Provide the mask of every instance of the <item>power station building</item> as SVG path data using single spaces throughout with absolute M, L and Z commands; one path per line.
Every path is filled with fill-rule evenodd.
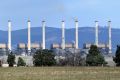
M 100 43 L 99 40 L 99 25 L 98 21 L 95 21 L 95 43 L 87 43 L 87 41 L 84 45 L 83 43 L 83 47 L 81 50 L 79 47 L 79 39 L 78 41 L 79 33 L 79 25 L 78 20 L 75 20 L 75 42 L 73 43 L 67 43 L 65 40 L 65 21 L 63 21 L 65 20 L 61 21 L 61 30 L 62 34 L 61 39 L 61 43 L 55 43 L 51 44 L 51 49 L 55 52 L 56 56 L 56 58 L 62 58 L 64 59 L 66 55 L 67 55 L 69 54 L 65 54 L 68 52 L 73 54 L 75 53 L 79 53 L 79 55 L 83 56 L 87 55 L 89 50 L 91 46 L 92 45 L 96 45 L 99 49 L 103 55 L 111 55 L 112 53 L 112 48 L 111 31 L 111 21 L 108 21 L 108 34 L 109 40 L 108 38 L 108 43 L 104 44 L 105 43 Z M 42 49 L 46 49 L 46 31 L 45 26 L 46 28 L 46 22 L 44 21 L 42 21 L 42 40 L 40 44 L 40 42 L 38 43 L 32 43 L 31 40 L 31 21 L 29 20 L 26 22 L 28 23 L 27 27 L 28 25 L 27 39 L 27 43 L 18 43 L 16 51 L 16 55 L 26 56 L 30 56 L 34 54 L 37 50 Z M 11 33 L 11 29 L 12 25 L 10 19 L 8 22 L 8 41 L 7 45 L 6 43 L 0 43 L 0 56 L 6 55 L 10 53 L 11 51 L 12 53 L 12 48 L 11 41 L 12 43 Z M 112 59 L 110 56 L 110 58 L 107 56 L 106 60 Z
M 28 38 L 27 43 L 18 43 L 17 48 L 19 54 L 21 54 L 26 53 L 23 55 L 29 55 L 33 54 L 36 50 L 41 49 L 46 49 L 46 29 L 45 31 L 46 22 L 44 21 L 42 21 L 42 43 L 31 43 L 31 22 L 32 21 L 28 20 Z M 62 34 L 61 39 L 61 43 L 55 43 L 51 44 L 51 49 L 74 49 L 72 48 L 76 49 L 80 49 L 78 45 L 79 45 L 78 39 L 79 35 L 78 29 L 79 23 L 78 25 L 78 20 L 75 20 L 75 42 L 73 43 L 67 43 L 65 40 L 65 21 L 63 21 L 65 20 L 61 21 L 61 30 Z M 98 21 L 95 21 L 95 43 L 92 44 L 93 43 L 87 43 L 83 44 L 83 49 L 90 49 L 90 46 L 92 45 L 96 45 L 99 49 L 103 49 L 107 51 L 107 53 L 112 54 L 112 50 L 111 35 L 111 21 L 108 21 L 108 33 L 109 31 L 108 36 L 109 38 L 108 43 L 104 44 L 105 43 L 100 43 L 99 40 L 99 35 L 98 37 L 99 33 L 98 34 L 99 30 L 99 25 Z M 0 44 L 0 48 L 2 51 L 6 51 L 10 52 L 12 51 L 11 40 L 12 42 L 11 37 L 11 29 L 12 25 L 10 20 L 8 20 L 8 43 L 6 44 L 2 43 Z
M 111 21 L 108 21 L 108 34 L 109 40 L 108 38 L 108 43 L 104 44 L 106 43 L 100 43 L 99 40 L 99 35 L 98 37 L 99 33 L 98 34 L 99 30 L 99 26 L 98 21 L 95 21 L 96 26 L 95 27 L 95 43 L 87 43 L 83 44 L 83 49 L 90 49 L 91 45 L 96 45 L 101 52 L 102 53 L 108 55 L 108 54 L 111 55 L 112 53 L 112 49 L 111 36 Z
M 11 22 L 12 21 L 8 20 L 8 43 L 0 43 L 0 56 L 2 56 L 6 55 L 10 53 L 12 49 L 11 44 Z
M 45 26 L 45 21 L 42 21 L 42 43 L 31 43 L 31 22 L 32 21 L 28 20 L 28 42 L 27 40 L 28 43 L 27 44 L 23 43 L 19 43 L 17 46 L 17 48 L 18 54 L 25 55 L 33 55 L 37 50 L 41 49 L 45 49 L 45 28 L 46 24 Z
M 65 40 L 65 21 L 62 21 L 62 31 L 61 29 L 62 33 L 61 40 L 62 38 L 61 43 L 62 44 L 54 43 L 51 45 L 51 49 L 71 49 L 72 48 L 79 49 L 78 44 L 78 20 L 75 20 L 75 43 L 67 43 Z

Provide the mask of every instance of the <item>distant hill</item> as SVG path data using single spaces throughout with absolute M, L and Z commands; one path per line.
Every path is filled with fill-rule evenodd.
M 82 48 L 83 44 L 86 43 L 94 43 L 95 37 L 95 30 L 94 32 L 95 28 L 93 27 L 79 27 L 79 47 Z M 46 27 L 46 45 L 48 49 L 52 43 L 61 43 L 61 29 L 59 28 Z M 22 30 L 18 30 L 12 31 L 12 44 L 14 48 L 18 43 L 27 43 L 27 29 L 20 29 Z M 42 28 L 40 27 L 34 27 L 32 28 L 31 29 L 31 38 L 32 40 L 30 41 L 35 42 L 42 42 Z M 120 29 L 112 29 L 112 44 L 114 52 L 116 48 L 117 43 L 118 44 L 120 44 Z M 108 43 L 108 28 L 104 27 L 100 27 L 99 30 L 99 42 L 102 43 Z M 66 37 L 66 43 L 68 43 L 72 42 L 72 44 L 75 40 L 75 29 L 73 28 L 69 29 L 64 30 L 66 31 L 66 35 L 65 39 Z M 0 29 L 0 43 L 7 43 L 7 31 L 1 31 Z

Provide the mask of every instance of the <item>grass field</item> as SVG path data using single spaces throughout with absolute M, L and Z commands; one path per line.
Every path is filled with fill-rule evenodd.
M 103 67 L 105 68 L 99 67 L 21 67 L 17 68 L 17 67 L 15 68 L 0 68 L 0 80 L 120 80 L 120 68 L 108 67 Z

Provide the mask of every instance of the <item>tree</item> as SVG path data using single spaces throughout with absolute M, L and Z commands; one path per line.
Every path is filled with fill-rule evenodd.
M 2 61 L 0 59 L 0 68 L 2 65 Z
M 51 66 L 56 64 L 55 58 L 54 60 L 55 55 L 54 55 L 52 50 L 48 50 L 46 49 L 44 50 L 40 50 L 36 51 L 34 55 L 33 56 L 33 62 L 34 66 Z
M 116 66 L 120 66 L 120 46 L 117 46 L 117 48 L 116 53 L 114 59 L 113 57 L 115 64 L 116 62 Z
M 17 66 L 25 66 L 26 64 L 24 60 L 20 57 L 19 56 Z
M 57 65 L 64 66 L 84 66 L 85 60 L 86 62 L 85 58 L 83 58 L 81 53 L 80 50 L 72 49 L 73 50 L 69 50 L 59 51 L 59 52 L 56 57 L 57 63 Z M 64 54 L 64 55 L 63 56 L 63 54 Z
M 89 53 L 86 58 L 86 64 L 90 66 L 92 66 L 105 65 L 106 64 L 105 60 L 103 56 L 100 52 L 98 48 L 96 47 L 98 46 L 92 45 L 91 46 L 89 52 Z
M 13 67 L 13 66 L 15 63 L 15 55 L 11 52 L 12 53 L 8 54 L 7 63 L 8 61 L 9 67 Z
M 66 65 L 75 66 L 81 66 L 82 64 L 82 58 L 80 52 L 74 49 L 72 53 L 72 51 L 66 51 L 65 55 L 66 54 L 65 56 L 66 64 Z

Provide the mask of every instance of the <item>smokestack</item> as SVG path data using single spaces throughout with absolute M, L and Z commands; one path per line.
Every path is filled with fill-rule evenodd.
M 42 41 L 43 49 L 45 49 L 46 48 L 45 43 L 45 25 L 46 27 L 45 21 L 42 21 Z
M 65 49 L 65 23 L 66 22 L 62 21 L 62 49 Z
M 109 54 L 113 53 L 112 52 L 112 48 L 111 35 L 111 21 L 108 21 L 109 34 Z
M 28 20 L 28 51 L 29 55 L 31 51 L 31 22 L 32 21 Z
M 99 24 L 98 26 L 98 21 L 95 21 L 96 26 L 95 29 L 95 45 L 98 46 L 98 30 Z
M 8 20 L 8 48 L 11 53 L 11 22 L 12 21 Z
M 76 35 L 75 40 L 75 48 L 78 49 L 78 20 L 76 20 L 75 23 L 76 30 L 75 33 L 75 37 Z

